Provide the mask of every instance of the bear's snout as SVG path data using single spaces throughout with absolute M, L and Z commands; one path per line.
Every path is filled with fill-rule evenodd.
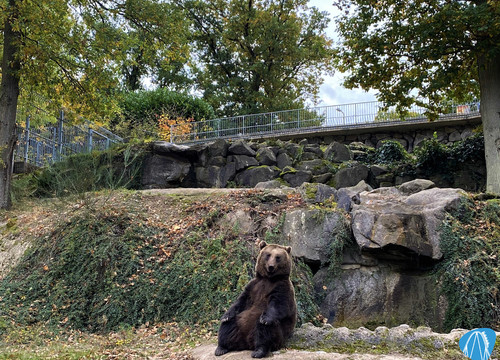
M 273 273 L 275 271 L 276 267 L 273 265 L 269 265 L 267 266 L 267 270 L 269 273 Z

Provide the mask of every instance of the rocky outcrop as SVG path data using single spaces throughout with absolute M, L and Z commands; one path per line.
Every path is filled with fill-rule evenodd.
M 447 306 L 447 302 L 440 294 L 440 290 L 436 283 L 436 278 L 430 273 L 401 271 L 385 262 L 377 266 L 363 265 L 359 264 L 344 264 L 338 277 L 330 276 L 328 268 L 321 269 L 314 275 L 314 285 L 317 294 L 322 296 L 323 300 L 320 305 L 320 310 L 331 325 L 339 326 L 394 325 L 404 323 L 426 324 L 437 329 L 442 327 Z
M 282 233 L 283 240 L 292 247 L 292 255 L 296 257 L 304 259 L 306 263 L 318 265 L 328 263 L 331 252 L 330 246 L 335 240 L 336 235 L 346 228 L 345 219 L 339 212 L 314 209 L 301 209 L 287 213 L 284 221 Z
M 235 180 L 237 184 L 243 187 L 253 187 L 259 183 L 272 180 L 277 177 L 280 171 L 276 167 L 262 166 L 257 167 L 249 168 L 241 172 L 236 175 Z
M 339 163 L 352 160 L 353 159 L 353 155 L 350 149 L 345 145 L 334 141 L 327 147 L 324 153 L 324 158 L 329 161 Z
M 144 169 L 142 177 L 142 186 L 147 189 L 154 188 L 162 188 L 179 187 L 184 179 L 186 178 L 190 171 L 191 167 L 190 161 L 176 154 L 171 154 L 165 155 L 155 154 L 145 159 L 144 164 Z
M 464 192 L 459 189 L 444 189 L 436 188 L 423 190 L 408 196 L 396 188 L 382 188 L 367 192 L 359 193 L 359 203 L 353 205 L 352 212 L 352 226 L 354 237 L 358 246 L 364 251 L 375 253 L 380 257 L 384 256 L 396 260 L 407 261 L 417 257 L 423 257 L 434 260 L 440 259 L 442 255 L 439 243 L 440 232 L 439 227 L 445 217 L 446 212 L 457 209 Z M 411 185 L 404 185 L 402 189 L 412 189 Z
M 353 166 L 341 169 L 334 175 L 333 186 L 338 189 L 342 188 L 355 186 L 357 184 L 361 181 L 368 181 L 369 175 L 369 168 L 365 165 L 361 164 L 357 164 Z

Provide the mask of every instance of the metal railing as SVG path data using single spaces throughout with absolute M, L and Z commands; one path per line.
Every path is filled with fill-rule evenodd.
M 402 118 L 393 108 L 386 109 L 385 103 L 374 101 L 367 102 L 272 112 L 266 113 L 245 115 L 172 125 L 170 129 L 170 142 L 177 143 L 190 143 L 205 142 L 220 138 L 226 139 L 241 138 L 251 138 L 286 135 L 326 131 L 334 129 L 345 129 L 370 125 L 375 126 L 398 122 L 420 122 L 427 121 L 427 108 L 415 105 L 408 109 Z M 479 101 L 474 101 L 469 103 L 462 104 L 446 103 L 439 107 L 443 110 L 438 119 L 442 120 L 452 118 L 479 116 Z
M 17 133 L 18 140 L 14 154 L 14 161 L 22 161 L 40 167 L 63 159 L 67 156 L 74 154 L 108 149 L 112 144 L 122 142 L 123 139 L 115 135 L 108 130 L 98 126 L 93 125 L 88 122 L 80 126 L 65 126 L 64 113 L 62 110 L 56 124 L 31 128 L 31 115 L 25 115 L 24 126 L 17 126 Z

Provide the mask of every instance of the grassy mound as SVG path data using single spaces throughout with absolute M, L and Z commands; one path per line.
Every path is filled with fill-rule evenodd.
M 295 199 L 267 198 L 257 193 L 248 195 L 228 195 L 195 200 L 170 196 L 150 196 L 133 194 L 125 201 L 108 200 L 84 206 L 50 232 L 36 239 L 21 261 L 0 283 L 0 320 L 23 324 L 46 323 L 50 325 L 93 331 L 105 331 L 149 323 L 176 321 L 182 323 L 205 323 L 217 320 L 235 299 L 252 276 L 258 250 L 254 243 L 256 234 L 241 236 L 238 228 L 227 227 L 225 216 L 236 209 L 251 206 L 255 223 L 269 215 L 279 217 L 288 207 L 302 205 Z M 317 313 L 312 297 L 311 274 L 308 268 L 299 264 L 295 267 L 294 278 L 301 321 L 312 321 Z M 279 228 L 267 229 L 264 237 L 275 238 Z

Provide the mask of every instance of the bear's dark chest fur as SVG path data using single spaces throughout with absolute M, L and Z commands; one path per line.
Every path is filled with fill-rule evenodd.
M 249 308 L 254 306 L 259 308 L 263 307 L 263 311 L 267 306 L 270 295 L 276 287 L 276 282 L 272 282 L 268 279 L 260 279 L 256 281 L 255 286 L 251 289 L 250 295 Z

